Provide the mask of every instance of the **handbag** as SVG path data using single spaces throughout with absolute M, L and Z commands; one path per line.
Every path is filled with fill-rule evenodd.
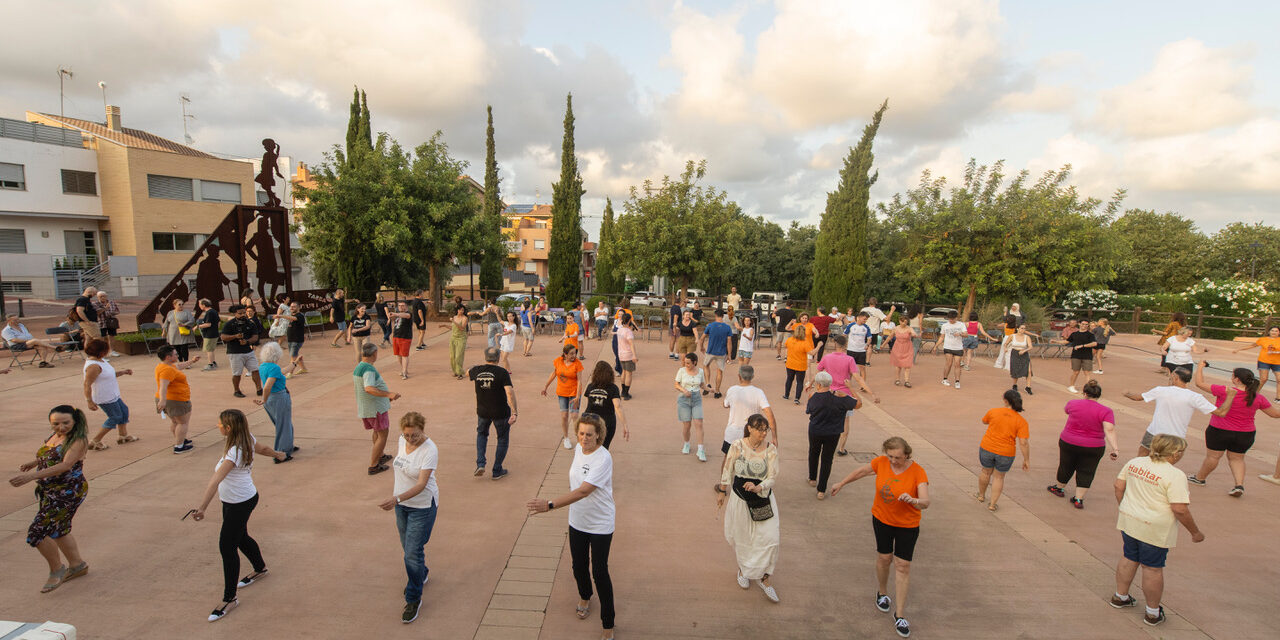
M 180 335 L 187 336 L 191 335 L 192 332 L 190 328 L 185 326 L 179 326 L 178 331 Z
M 752 521 L 765 521 L 772 518 L 774 514 L 770 500 L 755 493 L 746 490 L 744 486 L 747 481 L 759 483 L 759 480 L 738 476 L 734 476 L 732 487 L 735 494 L 746 503 Z

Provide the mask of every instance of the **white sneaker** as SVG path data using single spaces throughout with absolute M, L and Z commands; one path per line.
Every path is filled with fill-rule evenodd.
M 951 384 L 951 382 L 947 379 L 944 378 L 942 381 L 942 384 L 946 386 L 950 386 Z
M 1093 370 L 1092 373 L 1095 374 L 1101 374 L 1105 373 L 1101 370 L 1099 369 L 1097 370 Z
M 738 572 L 737 579 L 737 584 L 743 589 L 748 589 L 750 585 L 749 580 L 743 576 Z
M 121 357 L 122 354 L 119 353 L 115 351 L 112 351 L 109 353 L 109 357 Z
M 706 462 L 707 460 L 704 448 L 698 448 L 696 455 L 698 460 L 702 462 Z
M 961 385 L 959 381 L 958 381 L 954 383 L 954 388 L 958 390 L 961 389 Z
M 690 453 L 691 450 L 690 445 L 687 441 L 683 446 L 682 449 L 681 453 L 686 455 Z
M 1072 386 L 1068 386 L 1068 391 L 1073 394 L 1079 393 L 1079 391 L 1076 387 Z
M 562 442 L 564 449 L 573 449 L 573 444 L 571 438 L 565 437 Z

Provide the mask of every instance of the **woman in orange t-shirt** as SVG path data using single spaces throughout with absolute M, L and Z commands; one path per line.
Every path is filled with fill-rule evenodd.
M 193 442 L 186 438 L 188 431 L 192 408 L 190 389 L 186 376 L 182 371 L 189 368 L 199 360 L 199 355 L 187 361 L 179 362 L 177 349 L 171 345 L 164 345 L 158 349 L 156 354 L 160 361 L 155 370 L 155 377 L 157 386 L 156 399 L 156 412 L 168 417 L 171 422 L 171 432 L 174 438 L 173 453 L 178 454 L 193 450 Z
M 1237 352 L 1259 348 L 1261 349 L 1257 358 L 1257 369 L 1259 376 L 1260 384 L 1259 388 L 1265 388 L 1271 372 L 1276 372 L 1277 382 L 1275 401 L 1280 402 L 1280 326 L 1273 325 L 1268 328 L 1265 336 L 1257 339 L 1255 343 L 1240 348 L 1233 352 Z
M 579 374 L 585 368 L 577 356 L 577 348 L 572 344 L 565 344 L 562 349 L 562 355 L 553 360 L 553 371 L 544 386 L 541 395 L 546 396 L 548 389 L 552 382 L 556 382 L 556 394 L 562 418 L 563 445 L 565 449 L 573 449 L 573 443 L 568 434 L 568 427 L 571 421 L 576 425 L 579 411 L 578 399 L 582 394 L 582 384 Z
M 981 419 L 988 427 L 980 443 L 979 458 L 981 469 L 978 479 L 978 491 L 973 496 L 980 502 L 985 502 L 988 484 L 992 491 L 990 503 L 988 509 L 993 512 L 998 509 L 997 502 L 1002 493 L 1005 475 L 1012 467 L 1019 445 L 1023 453 L 1022 470 L 1029 471 L 1029 424 L 1020 414 L 1024 410 L 1020 393 L 1015 389 L 1007 389 L 1003 395 L 1004 407 L 990 409 Z
M 921 512 L 929 506 L 928 478 L 923 468 L 911 460 L 911 447 L 903 438 L 894 436 L 884 441 L 882 448 L 884 455 L 857 469 L 832 487 L 831 496 L 836 496 L 843 486 L 867 476 L 875 476 L 875 494 L 872 507 L 872 522 L 878 554 L 876 567 L 878 583 L 876 606 L 882 613 L 891 611 L 892 601 L 887 594 L 890 564 L 895 565 L 897 606 L 894 612 L 894 627 L 900 636 L 907 637 L 911 629 L 903 616 L 909 583 L 909 573 L 915 545 L 919 535 Z
M 794 404 L 799 405 L 801 396 L 803 392 L 804 382 L 807 371 L 809 355 L 816 349 L 805 326 L 812 326 L 793 323 L 792 336 L 786 339 L 785 346 L 787 354 L 785 363 L 786 373 L 783 400 L 790 399 L 790 394 L 793 382 L 795 383 L 795 393 Z

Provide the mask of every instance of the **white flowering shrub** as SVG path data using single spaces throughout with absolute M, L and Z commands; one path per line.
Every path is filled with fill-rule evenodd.
M 1108 289 L 1093 289 L 1072 291 L 1065 295 L 1062 302 L 1063 307 L 1069 309 L 1091 309 L 1114 310 L 1119 309 L 1116 291 Z
M 1226 318 L 1206 318 L 1204 324 L 1208 327 L 1233 327 L 1238 328 L 1250 326 L 1249 318 L 1262 318 L 1276 315 L 1276 306 L 1264 283 L 1232 279 L 1215 281 L 1205 278 L 1183 291 L 1179 296 L 1188 303 L 1188 314 L 1203 313 L 1207 316 L 1226 316 Z

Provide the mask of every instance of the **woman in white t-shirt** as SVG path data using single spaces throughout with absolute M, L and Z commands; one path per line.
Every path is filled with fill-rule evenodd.
M 513 311 L 508 311 L 505 316 L 499 337 L 499 347 L 501 354 L 500 365 L 509 372 L 511 371 L 509 357 L 510 353 L 514 351 L 515 345 L 515 338 L 520 326 L 517 314 Z
M 754 319 L 750 316 L 743 316 L 741 319 L 741 328 L 740 337 L 738 342 L 737 353 L 740 365 L 749 365 L 754 351 L 754 340 L 756 333 Z
M 420 413 L 410 411 L 400 419 L 401 436 L 399 440 L 397 454 L 392 463 L 394 480 L 394 495 L 378 504 L 384 510 L 395 510 L 396 522 L 403 551 L 405 568 L 408 578 L 404 593 L 406 603 L 402 616 L 402 623 L 412 623 L 418 616 L 423 588 L 427 581 L 429 570 L 425 563 L 424 547 L 429 540 L 437 514 L 439 492 L 434 472 L 438 464 L 438 448 L 424 433 L 425 419 Z
M 706 382 L 704 369 L 697 366 L 698 358 L 696 353 L 691 352 L 684 355 L 682 359 L 683 366 L 677 370 L 674 379 L 674 386 L 676 391 L 678 421 L 682 424 L 683 441 L 682 454 L 689 455 L 691 448 L 690 442 L 691 432 L 697 442 L 696 455 L 699 461 L 705 462 L 706 458 L 703 440 L 703 414 L 702 397 L 710 392 L 711 386 Z
M 222 559 L 224 579 L 224 593 L 221 606 L 213 610 L 207 619 L 212 622 L 222 618 L 238 605 L 237 588 L 252 584 L 266 575 L 267 568 L 257 543 L 247 532 L 247 522 L 258 502 L 258 494 L 251 475 L 254 453 L 283 460 L 286 455 L 258 442 L 251 433 L 244 413 L 235 409 L 227 409 L 219 415 L 219 431 L 225 438 L 223 457 L 219 459 L 199 507 L 189 511 L 195 521 L 203 521 L 206 510 L 216 491 L 222 503 L 223 522 L 219 538 L 219 549 Z M 238 580 L 241 551 L 252 564 L 253 572 Z
M 1194 373 L 1194 353 L 1204 353 L 1209 349 L 1197 346 L 1195 340 L 1190 337 L 1192 329 L 1188 327 L 1183 327 L 1162 345 L 1162 350 L 1165 355 L 1164 366 L 1171 371 L 1176 368 L 1185 368 Z
M 578 444 L 569 472 L 570 492 L 547 502 L 537 497 L 527 503 L 530 513 L 541 513 L 569 505 L 569 538 L 573 572 L 580 596 L 576 611 L 578 619 L 586 619 L 589 614 L 593 579 L 600 602 L 603 640 L 613 640 L 615 614 L 611 579 L 608 570 L 608 557 L 615 525 L 616 511 L 612 493 L 612 459 L 609 451 L 601 445 L 605 436 L 605 422 L 595 414 L 584 414 L 577 423 Z

